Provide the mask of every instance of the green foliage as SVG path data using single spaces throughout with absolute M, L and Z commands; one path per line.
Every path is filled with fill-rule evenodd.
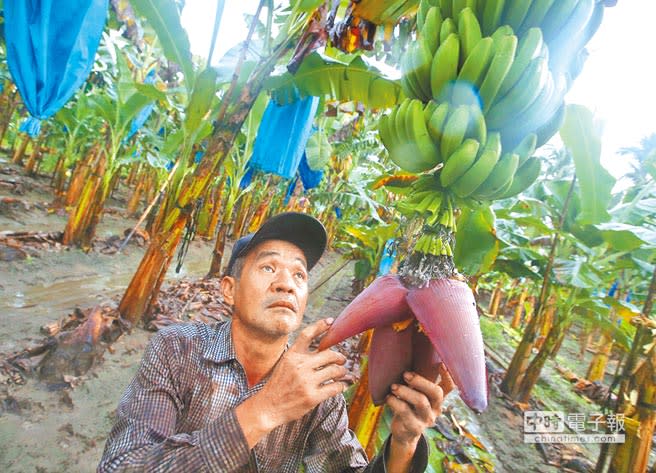
M 610 220 L 610 216 L 607 211 L 611 196 L 611 192 L 616 180 L 600 164 L 601 147 L 601 135 L 593 120 L 592 112 L 580 105 L 567 105 L 565 119 L 560 131 L 563 141 L 572 154 L 576 167 L 577 177 L 580 183 L 581 213 L 579 222 L 593 224 Z
M 464 208 L 457 222 L 456 243 L 454 255 L 454 260 L 460 271 L 466 274 L 480 274 L 489 271 L 499 253 L 500 243 L 496 236 L 495 227 L 495 214 L 489 206 L 481 206 L 474 208 Z
M 399 102 L 402 94 L 400 85 L 395 81 L 385 77 L 377 68 L 366 63 L 361 56 L 356 57 L 348 64 L 323 55 L 317 52 L 313 52 L 306 57 L 295 74 L 287 72 L 281 75 L 271 77 L 266 84 L 266 88 L 272 91 L 272 95 L 278 103 L 283 104 L 289 103 L 301 97 L 310 96 L 329 97 L 334 100 L 343 101 L 356 100 L 371 108 L 391 107 Z
M 180 66 L 183 72 L 187 90 L 191 90 L 193 82 L 194 74 L 189 41 L 186 31 L 182 27 L 177 6 L 174 0 L 131 0 L 132 5 L 139 15 L 143 16 L 154 29 L 161 44 L 165 56 L 171 61 Z

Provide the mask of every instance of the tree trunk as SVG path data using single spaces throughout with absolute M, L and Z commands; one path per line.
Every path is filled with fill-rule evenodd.
M 90 248 L 95 235 L 96 228 L 101 216 L 112 182 L 112 176 L 106 171 L 107 161 L 107 153 L 101 152 L 93 173 L 89 177 L 84 186 L 78 202 L 74 209 L 70 212 L 62 242 L 66 245 L 76 245 L 86 250 Z
M 221 275 L 222 262 L 227 238 L 227 231 L 229 226 L 228 222 L 224 222 L 220 227 L 215 241 L 215 245 L 213 251 L 213 255 L 209 271 L 206 277 L 211 278 L 220 277 Z
M 570 317 L 567 315 L 561 315 L 555 325 L 552 326 L 538 354 L 533 359 L 529 365 L 518 389 L 517 400 L 524 403 L 529 401 L 532 390 L 539 378 L 542 369 L 549 356 L 554 350 L 558 342 L 565 333 L 570 323 Z
M 625 419 L 627 440 L 624 445 L 617 448 L 612 459 L 612 468 L 617 472 L 627 472 L 633 465 L 645 463 L 644 469 L 635 471 L 645 471 L 647 458 L 650 448 L 654 430 L 654 412 L 653 407 L 656 402 L 654 391 L 654 385 L 656 360 L 653 347 L 649 354 L 649 372 L 642 378 L 645 382 L 643 388 L 639 394 L 639 401 L 642 401 L 642 408 L 638 410 L 639 419 L 645 419 L 644 430 L 640 420 L 629 418 Z M 614 411 L 619 414 L 624 414 L 625 410 L 623 403 L 633 386 L 641 387 L 637 374 L 641 371 L 640 368 L 633 370 L 642 354 L 644 344 L 653 336 L 650 329 L 644 325 L 640 325 L 635 334 L 629 355 L 623 367 L 621 381 Z M 642 317 L 650 318 L 653 305 L 653 300 L 656 293 L 656 267 L 653 272 L 648 292 L 642 310 Z M 607 445 L 603 443 L 595 472 L 602 472 L 605 467 L 608 450 Z M 633 447 L 639 435 L 641 444 L 637 449 Z M 629 461 L 623 463 L 624 458 Z
M 45 134 L 41 133 L 35 142 L 27 162 L 24 167 L 26 174 L 30 176 L 34 176 L 37 165 L 41 157 L 42 148 L 42 144 Z
M 539 335 L 535 342 L 534 347 L 540 350 L 542 346 L 552 327 L 556 311 L 555 301 L 554 303 L 553 297 L 550 297 L 547 303 L 548 304 L 544 312 L 543 321 L 540 331 Z
M 549 354 L 550 359 L 555 360 L 555 359 L 561 348 L 565 338 L 571 326 L 572 321 L 570 320 L 561 331 L 558 339 L 555 345 L 552 349 Z
M 147 174 L 142 172 L 139 176 L 138 180 L 133 192 L 128 201 L 126 211 L 129 216 L 135 216 L 137 213 L 142 194 L 146 185 Z
M 75 205 L 78 201 L 85 183 L 91 172 L 92 163 L 95 162 L 100 151 L 100 144 L 95 144 L 87 153 L 84 159 L 78 161 L 76 164 L 65 199 L 65 204 L 67 207 Z
M 564 203 L 559 222 L 553 237 L 548 260 L 544 272 L 543 281 L 539 298 L 533 311 L 533 315 L 526 327 L 521 341 L 513 356 L 500 387 L 502 391 L 514 399 L 518 393 L 521 380 L 528 365 L 530 355 L 539 327 L 541 326 L 543 309 L 547 299 L 548 290 L 550 285 L 550 277 L 554 262 L 557 245 L 559 240 L 557 231 L 562 227 L 567 214 L 569 205 L 574 190 L 576 179 L 576 175 L 572 179 L 568 193 Z
M 25 135 L 20 138 L 21 140 L 20 144 L 15 150 L 12 157 L 12 163 L 16 164 L 21 165 L 25 154 L 26 149 L 31 140 L 30 135 Z
M 219 185 L 217 186 L 213 195 L 213 205 L 205 235 L 208 239 L 212 239 L 217 232 L 217 227 L 221 214 L 221 210 L 223 206 L 223 191 L 225 186 L 226 180 L 225 178 L 221 178 Z M 227 238 L 228 228 L 231 224 L 230 221 L 226 226 L 225 232 Z
M 512 328 L 518 328 L 520 324 L 526 298 L 528 294 L 528 288 L 525 286 L 522 290 L 517 305 L 514 310 L 514 313 L 511 325 Z
M 18 105 L 19 101 L 17 97 L 16 98 L 17 92 L 15 86 L 11 85 L 12 91 L 11 95 L 7 97 L 8 102 L 2 114 L 2 119 L 0 119 L 0 146 L 4 140 L 5 135 L 14 113 Z
M 201 160 L 192 174 L 186 176 L 176 191 L 172 191 L 166 202 L 161 205 L 156 224 L 157 234 L 152 237 L 149 247 L 120 302 L 119 311 L 122 316 L 134 324 L 148 311 L 156 299 L 162 282 L 189 217 L 189 213 L 184 210 L 206 192 L 215 177 L 230 149 L 263 85 L 263 81 L 269 76 L 276 64 L 279 57 L 291 49 L 291 42 L 283 47 L 256 71 L 243 87 L 240 96 L 232 96 L 227 92 L 223 99 L 232 101 L 222 105 L 223 115 L 220 113 L 206 150 L 206 159 Z M 236 79 L 230 86 L 236 86 Z
M 613 343 L 610 337 L 603 335 L 597 346 L 597 352 L 593 357 L 587 371 L 586 378 L 590 381 L 603 381 L 607 364 Z

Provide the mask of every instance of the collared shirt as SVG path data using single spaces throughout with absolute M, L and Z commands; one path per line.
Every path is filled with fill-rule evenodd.
M 377 456 L 369 465 L 364 451 L 348 425 L 345 400 L 339 395 L 324 401 L 300 419 L 277 427 L 250 449 L 235 415 L 235 408 L 246 399 L 260 391 L 267 380 L 249 388 L 244 369 L 237 359 L 232 339 L 230 321 L 211 326 L 199 323 L 171 326 L 154 335 L 145 352 L 140 368 L 119 403 L 115 424 L 107 441 L 97 472 L 133 471 L 220 472 L 266 472 L 297 473 L 302 464 L 307 472 L 385 472 L 383 453 Z M 424 471 L 427 459 L 427 446 L 423 436 L 413 460 L 413 471 Z M 381 451 L 386 451 L 389 440 Z

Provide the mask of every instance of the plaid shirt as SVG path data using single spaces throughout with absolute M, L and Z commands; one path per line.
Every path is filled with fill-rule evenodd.
M 97 472 L 133 471 L 222 472 L 268 472 L 297 473 L 302 464 L 308 472 L 386 472 L 383 455 L 378 455 L 369 465 L 364 451 L 348 425 L 345 401 L 342 395 L 324 401 L 300 419 L 278 427 L 265 436 L 250 451 L 235 414 L 235 408 L 247 398 L 260 391 L 267 380 L 249 388 L 244 370 L 236 357 L 231 335 L 231 322 L 225 322 L 210 326 L 201 323 L 171 326 L 157 333 L 147 347 L 140 368 L 119 403 L 115 424 L 107 441 Z M 429 449 L 423 435 L 413 459 L 413 472 L 425 471 Z M 388 440 L 380 451 L 387 452 Z

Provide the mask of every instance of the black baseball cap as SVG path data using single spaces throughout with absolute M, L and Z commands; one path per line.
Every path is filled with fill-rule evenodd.
M 254 233 L 249 234 L 236 241 L 233 247 L 232 252 L 225 274 L 231 275 L 236 259 L 245 255 L 259 244 L 268 240 L 280 240 L 287 241 L 297 246 L 305 254 L 308 272 L 319 261 L 327 245 L 327 236 L 326 229 L 320 221 L 307 214 L 295 212 L 285 212 L 272 217 L 262 224 L 260 228 Z

